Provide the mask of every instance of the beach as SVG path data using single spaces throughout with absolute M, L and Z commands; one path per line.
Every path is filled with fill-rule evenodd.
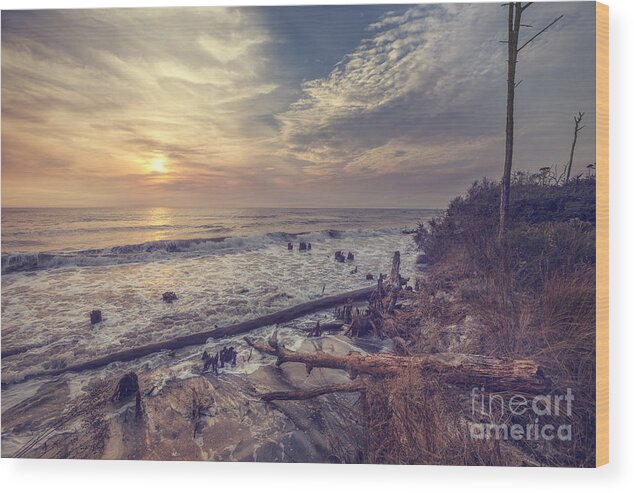
M 207 211 L 182 209 L 166 209 L 128 213 L 114 209 L 70 210 L 3 210 L 2 341 L 3 455 L 12 455 L 51 424 L 50 408 L 40 404 L 39 411 L 50 414 L 39 426 L 11 428 L 11 415 L 29 400 L 40 402 L 52 384 L 63 389 L 50 396 L 52 401 L 61 398 L 56 412 L 63 416 L 66 406 L 83 398 L 95 382 L 112 380 L 131 370 L 140 373 L 144 389 L 155 387 L 154 393 L 170 382 L 198 378 L 203 368 L 199 357 L 205 349 L 212 353 L 227 345 L 237 347 L 237 365 L 221 372 L 212 385 L 245 386 L 251 379 L 270 381 L 271 359 L 251 352 L 240 337 L 150 355 L 136 360 L 78 373 L 64 373 L 54 378 L 36 378 L 32 376 L 118 352 L 259 317 L 300 303 L 375 284 L 365 277 L 389 272 L 392 252 L 401 250 L 404 275 L 414 273 L 417 251 L 410 232 L 421 221 L 432 217 L 434 210 L 332 210 L 324 209 Z M 333 318 L 329 310 L 286 323 L 277 330 L 289 348 L 305 344 L 305 333 L 317 320 Z M 331 351 L 350 351 L 350 342 L 340 335 L 324 336 Z M 335 262 L 334 251 L 353 252 L 355 261 Z M 102 311 L 103 321 L 92 326 L 88 315 L 94 308 Z M 161 294 L 173 290 L 179 300 L 164 304 Z M 202 460 L 211 449 L 203 447 L 188 457 Z M 254 336 L 267 337 L 275 328 L 267 327 L 256 329 Z M 311 449 L 304 459 L 322 461 L 326 458 Z M 311 251 L 299 251 L 299 242 L 311 243 Z M 268 460 L 284 460 L 283 455 L 268 455 Z M 260 427 L 277 427 L 263 418 Z M 29 412 L 38 415 L 38 406 L 30 405 Z M 26 235 L 32 244 L 19 244 Z M 220 459 L 217 450 L 207 458 Z M 149 215 L 160 219 L 149 225 Z M 19 234 L 28 226 L 28 235 Z M 227 447 L 238 445 L 229 440 Z

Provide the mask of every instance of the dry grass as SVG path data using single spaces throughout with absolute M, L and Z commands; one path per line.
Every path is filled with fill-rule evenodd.
M 472 440 L 466 426 L 473 417 L 469 404 L 469 389 L 456 389 L 446 384 L 437 376 L 409 373 L 390 380 L 374 382 L 366 398 L 365 416 L 368 433 L 367 458 L 368 462 L 408 464 L 537 465 L 591 467 L 595 461 L 595 258 L 594 254 L 595 232 L 592 219 L 593 183 L 589 181 L 560 188 L 537 189 L 532 185 L 522 195 L 521 211 L 530 211 L 529 217 L 516 214 L 504 245 L 497 244 L 491 212 L 497 201 L 495 187 L 489 183 L 471 190 L 466 198 L 458 200 L 443 218 L 416 236 L 428 257 L 434 262 L 419 285 L 414 304 L 397 313 L 390 322 L 408 342 L 407 349 L 411 354 L 441 351 L 467 352 L 513 358 L 531 358 L 540 363 L 551 383 L 551 394 L 563 394 L 569 387 L 574 394 L 571 416 L 540 416 L 540 424 L 570 424 L 573 440 L 529 441 Z M 508 414 L 479 417 L 485 422 L 527 425 L 535 416 L 516 416 Z M 538 200 L 553 193 L 559 208 L 555 212 L 529 200 L 535 188 Z M 578 210 L 585 221 L 568 217 Z

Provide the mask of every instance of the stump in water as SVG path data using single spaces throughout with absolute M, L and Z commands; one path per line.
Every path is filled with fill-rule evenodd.
M 310 242 L 307 244 L 307 250 L 309 250 L 309 252 L 312 248 L 312 246 Z
M 136 373 L 131 372 L 124 375 L 119 381 L 116 387 L 113 395 L 110 401 L 120 401 L 128 398 L 140 392 L 140 389 L 138 381 L 138 377 Z
M 179 298 L 177 296 L 174 292 L 164 292 L 162 296 L 163 301 L 167 303 L 171 303 Z
M 102 321 L 102 315 L 101 310 L 99 310 L 95 309 L 90 312 L 90 320 L 92 325 L 99 323 Z
M 401 284 L 400 267 L 400 251 L 395 251 L 393 256 L 391 273 L 390 274 L 390 282 L 392 286 L 396 286 L 400 288 Z
M 347 260 L 350 261 L 354 261 L 355 258 L 353 253 L 352 252 L 348 252 L 347 256 Z
M 305 242 L 300 242 L 299 245 L 299 251 L 306 251 L 307 249 L 307 243 Z
M 218 375 L 218 370 L 219 354 L 220 353 L 216 352 L 215 356 L 212 356 L 205 350 L 202 356 L 202 359 L 204 363 L 203 372 L 206 372 L 211 365 L 211 370 L 214 374 Z
M 335 254 L 335 259 L 336 261 L 341 263 L 345 262 L 346 257 L 342 251 L 336 251 Z
M 293 244 L 290 242 L 288 242 L 287 247 L 288 250 L 291 251 L 293 250 Z
M 367 273 L 366 276 L 366 280 L 374 280 L 374 277 L 372 273 Z
M 230 348 L 225 347 L 220 351 L 219 356 L 220 368 L 224 368 L 225 363 L 230 363 L 235 367 L 237 363 L 237 353 L 232 345 Z
M 400 251 L 395 251 L 393 257 L 392 266 L 389 281 L 390 284 L 393 289 L 399 289 L 408 283 L 409 278 L 403 278 L 400 274 Z

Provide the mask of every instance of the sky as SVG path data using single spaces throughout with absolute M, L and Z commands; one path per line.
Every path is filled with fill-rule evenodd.
M 506 10 L 497 3 L 302 7 L 113 9 L 16 11 L 2 11 L 2 207 L 185 206 L 242 207 L 442 207 L 481 177 L 499 178 L 503 168 L 506 109 Z M 594 2 L 536 3 L 524 12 L 521 39 L 526 40 L 560 14 L 565 17 L 520 53 L 517 79 L 514 169 L 533 171 L 545 166 L 564 167 L 570 152 L 575 114 L 585 112 L 572 173 L 594 162 L 595 52 Z

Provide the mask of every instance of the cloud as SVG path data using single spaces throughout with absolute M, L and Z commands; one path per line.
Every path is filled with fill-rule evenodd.
M 220 205 L 314 206 L 327 205 L 442 206 L 474 178 L 498 175 L 503 154 L 505 99 L 505 15 L 497 4 L 444 4 L 407 7 L 346 7 L 322 16 L 328 7 L 276 9 L 166 8 L 3 12 L 2 21 L 2 127 L 3 205 L 117 205 L 121 204 Z M 536 4 L 526 12 L 527 23 L 540 27 L 562 12 L 565 19 L 523 52 L 518 69 L 523 82 L 517 93 L 516 167 L 536 168 L 567 158 L 572 115 L 584 110 L 587 130 L 594 124 L 594 11 L 590 3 Z M 588 130 L 580 139 L 576 155 L 580 162 L 594 159 L 594 138 Z M 148 164 L 158 157 L 166 160 L 166 173 L 157 176 Z M 308 10 L 315 20 L 306 24 Z
M 302 87 L 302 95 L 287 111 L 277 116 L 286 145 L 282 152 L 306 163 L 306 172 L 313 167 L 325 174 L 324 167 L 350 174 L 366 173 L 380 175 L 392 173 L 418 174 L 421 186 L 434 187 L 430 169 L 440 164 L 454 168 L 458 184 L 464 180 L 459 163 L 467 158 L 480 163 L 498 161 L 502 153 L 505 112 L 506 55 L 504 45 L 498 42 L 505 39 L 505 19 L 498 4 L 446 4 L 416 6 L 402 13 L 391 13 L 368 27 L 368 37 L 351 53 L 346 55 L 326 77 L 305 82 Z M 538 27 L 564 10 L 567 19 L 523 52 L 519 67 L 519 76 L 526 79 L 518 94 L 518 133 L 540 134 L 540 130 L 548 128 L 561 138 L 568 134 L 568 118 L 578 106 L 593 111 L 593 79 L 589 71 L 579 74 L 579 66 L 590 68 L 593 61 L 581 51 L 592 48 L 592 13 L 576 4 L 535 6 L 524 14 Z M 557 159 L 561 154 L 544 157 L 543 152 L 533 152 L 535 163 L 542 159 Z M 586 147 L 584 158 L 589 160 L 593 147 L 593 141 Z M 521 92 L 532 97 L 528 106 Z M 576 94 L 561 91 L 562 85 Z M 561 142 L 562 151 L 568 142 Z
M 204 23 L 190 11 L 177 9 L 151 10 L 55 11 L 48 13 L 7 13 L 3 17 L 3 172 L 16 181 L 27 172 L 31 186 L 44 179 L 50 184 L 50 159 L 35 151 L 25 160 L 28 149 L 48 148 L 48 153 L 72 165 L 58 181 L 70 192 L 72 182 L 79 188 L 99 174 L 143 172 L 143 163 L 154 155 L 163 155 L 171 159 L 170 168 L 176 175 L 193 161 L 206 162 L 209 168 L 240 166 L 249 143 L 268 134 L 267 128 L 253 129 L 249 119 L 259 116 L 258 99 L 265 97 L 277 87 L 259 77 L 263 66 L 257 57 L 258 51 L 269 39 L 248 16 L 218 9 L 199 11 Z M 76 37 L 81 41 L 71 47 L 68 43 Z M 160 39 L 161 32 L 175 43 Z M 208 52 L 213 44 L 215 53 Z

